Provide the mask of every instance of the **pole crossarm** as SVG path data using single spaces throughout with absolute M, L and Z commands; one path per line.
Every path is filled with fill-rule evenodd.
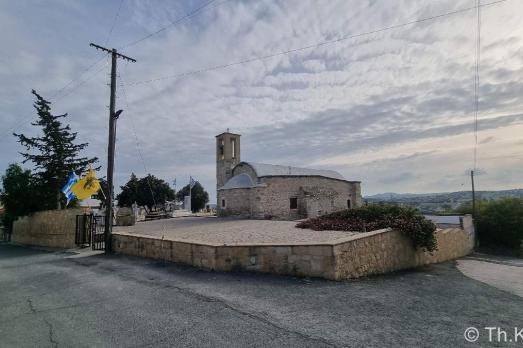
M 120 58 L 132 62 L 136 62 L 136 60 L 119 53 L 115 48 L 109 49 L 90 42 L 90 46 L 107 53 L 111 54 L 111 82 L 109 114 L 109 127 L 107 173 L 107 182 L 108 190 L 106 198 L 105 233 L 105 253 L 112 253 L 112 243 L 113 209 L 113 201 L 114 189 L 113 185 L 114 163 L 115 152 L 116 132 L 116 120 L 121 112 L 121 110 L 115 113 L 116 93 L 117 59 Z
M 137 61 L 134 59 L 129 57 L 122 54 L 118 53 L 116 49 L 109 49 L 93 43 L 90 43 L 90 46 L 108 53 L 114 54 L 119 58 L 135 63 Z

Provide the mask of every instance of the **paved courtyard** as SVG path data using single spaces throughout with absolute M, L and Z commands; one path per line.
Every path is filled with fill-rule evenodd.
M 115 227 L 113 231 L 134 234 L 152 235 L 178 241 L 221 243 L 229 245 L 249 243 L 258 244 L 288 244 L 303 243 L 312 244 L 326 242 L 331 242 L 349 237 L 356 233 L 340 231 L 318 231 L 296 228 L 297 221 L 279 221 L 244 219 L 231 219 L 211 217 L 183 217 L 178 218 L 138 222 L 135 226 Z
M 0 347 L 295 347 L 468 347 L 513 346 L 513 343 L 490 344 L 483 330 L 479 341 L 473 344 L 465 341 L 463 331 L 469 327 L 497 326 L 508 329 L 523 325 L 523 299 L 513 294 L 465 276 L 450 262 L 407 272 L 401 272 L 354 281 L 340 282 L 256 274 L 211 272 L 138 258 L 42 251 L 0 244 Z

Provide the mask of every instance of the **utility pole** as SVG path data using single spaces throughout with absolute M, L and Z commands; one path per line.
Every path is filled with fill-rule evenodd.
M 112 59 L 111 72 L 110 95 L 109 120 L 108 156 L 107 167 L 107 175 L 108 193 L 106 199 L 106 209 L 104 234 L 105 240 L 105 253 L 111 253 L 112 249 L 112 231 L 113 209 L 113 194 L 114 190 L 113 183 L 114 161 L 116 130 L 116 121 L 122 111 L 115 112 L 116 82 L 116 77 L 117 57 L 132 62 L 137 62 L 132 58 L 128 57 L 117 52 L 116 48 L 109 49 L 90 42 L 90 46 L 111 54 Z
M 476 215 L 476 206 L 475 193 L 474 174 L 474 170 L 471 170 L 470 174 L 471 178 L 472 190 L 472 212 L 473 218 L 475 221 Z

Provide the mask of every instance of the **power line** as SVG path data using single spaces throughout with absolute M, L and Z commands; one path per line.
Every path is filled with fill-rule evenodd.
M 411 21 L 374 30 L 360 33 L 347 35 L 337 39 L 329 40 L 305 46 L 258 57 L 251 58 L 235 62 L 207 67 L 181 73 L 147 80 L 131 82 L 127 85 L 136 85 L 155 82 L 168 79 L 176 79 L 191 75 L 227 68 L 238 65 L 241 65 L 257 61 L 265 60 L 279 56 L 285 55 L 323 46 L 333 44 L 347 40 L 370 35 L 382 32 L 396 29 L 410 25 L 430 21 L 444 17 L 466 12 L 477 8 L 479 6 L 474 6 L 433 16 Z M 508 0 L 500 0 L 479 5 L 481 7 L 489 6 L 507 1 Z
M 85 74 L 101 62 L 102 62 L 105 57 L 101 57 L 84 69 L 82 71 L 77 77 L 71 80 L 65 85 L 59 89 L 54 93 L 49 97 L 52 98 L 58 95 L 64 90 L 72 84 L 78 80 Z
M 191 18 L 216 1 L 217 0 L 212 0 L 186 14 L 169 25 L 162 28 L 153 33 L 125 45 L 122 48 L 134 45 L 151 37 L 175 25 L 184 20 Z M 71 85 L 79 80 L 88 72 L 104 60 L 105 55 L 82 70 L 81 73 L 48 97 L 51 99 L 59 95 Z M 30 114 L 24 117 L 24 120 L 13 126 L 7 131 L 1 134 L 0 135 L 0 139 L 5 139 L 5 136 L 31 120 L 27 119 L 34 114 Z M 106 43 L 112 34 L 124 0 L 121 0 L 120 4 L 106 39 Z M 77 84 L 70 92 L 59 97 L 56 101 L 72 94 L 72 91 L 83 85 L 94 76 L 91 77 Z M 224 0 L 216 5 L 219 5 L 230 0 Z M 95 75 L 100 71 L 97 70 L 94 75 Z
M 59 97 L 56 101 L 58 101 L 70 95 L 77 89 L 89 81 L 93 78 L 98 75 L 98 73 L 106 68 L 108 64 L 108 60 L 105 65 L 102 66 L 91 75 L 79 83 L 71 89 L 70 88 L 69 92 Z M 102 57 L 105 58 L 106 56 Z
M 203 10 L 207 7 L 216 2 L 216 0 L 210 0 L 210 1 L 186 14 L 185 15 L 170 23 L 170 24 L 159 29 L 154 32 L 134 41 L 128 43 L 124 45 L 119 48 L 120 49 L 126 48 L 137 44 L 143 41 L 164 31 L 169 28 L 174 26 L 181 22 L 194 16 Z M 230 0 L 226 0 L 216 5 L 219 5 L 225 2 Z
M 105 47 L 107 45 L 110 38 L 112 34 L 116 23 L 119 16 L 122 5 L 124 1 L 125 0 L 121 0 L 118 8 L 114 18 L 108 34 L 104 44 Z
M 475 62 L 474 85 L 474 142 L 473 165 L 473 170 L 476 170 L 477 166 L 477 158 L 478 136 L 478 125 L 479 103 L 480 74 L 479 73 L 480 68 L 481 50 L 481 13 L 480 8 L 481 4 L 481 0 L 477 0 L 477 28 L 476 26 L 477 34 L 476 41 Z
M 94 77 L 101 71 L 105 68 L 107 64 L 96 71 L 91 75 L 76 85 L 66 93 L 57 97 L 53 102 L 57 102 L 72 94 L 78 88 L 86 83 Z M 0 141 L 7 138 L 6 136 L 10 133 L 14 131 L 18 128 L 30 122 L 33 115 L 32 113 L 25 116 L 22 121 L 18 123 L 13 126 L 8 130 L 0 134 Z M 78 77 L 80 77 L 86 72 L 95 66 L 105 58 L 105 56 L 90 66 Z M 51 99 L 60 94 L 60 92 L 64 90 L 67 85 L 58 90 L 49 97 L 47 98 Z M 68 83 L 68 85 L 79 79 L 75 78 Z
M 143 154 L 138 136 L 135 127 L 134 120 L 132 116 L 132 111 L 128 113 L 131 123 L 131 128 L 135 138 L 135 145 L 141 161 L 144 168 L 145 174 L 147 178 L 147 182 L 150 190 L 154 206 L 156 207 L 156 201 L 150 180 L 148 176 L 149 173 L 144 159 Z M 118 74 L 118 79 L 119 77 L 121 83 L 120 85 L 123 93 L 124 101 L 126 105 L 127 109 L 129 109 L 129 105 L 123 81 L 121 74 Z

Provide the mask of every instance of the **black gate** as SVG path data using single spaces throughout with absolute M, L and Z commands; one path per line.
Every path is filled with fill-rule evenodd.
M 81 246 L 91 246 L 93 250 L 105 250 L 105 232 L 104 216 L 96 216 L 92 214 L 84 214 L 82 215 L 76 215 L 76 228 L 75 241 L 76 245 Z

